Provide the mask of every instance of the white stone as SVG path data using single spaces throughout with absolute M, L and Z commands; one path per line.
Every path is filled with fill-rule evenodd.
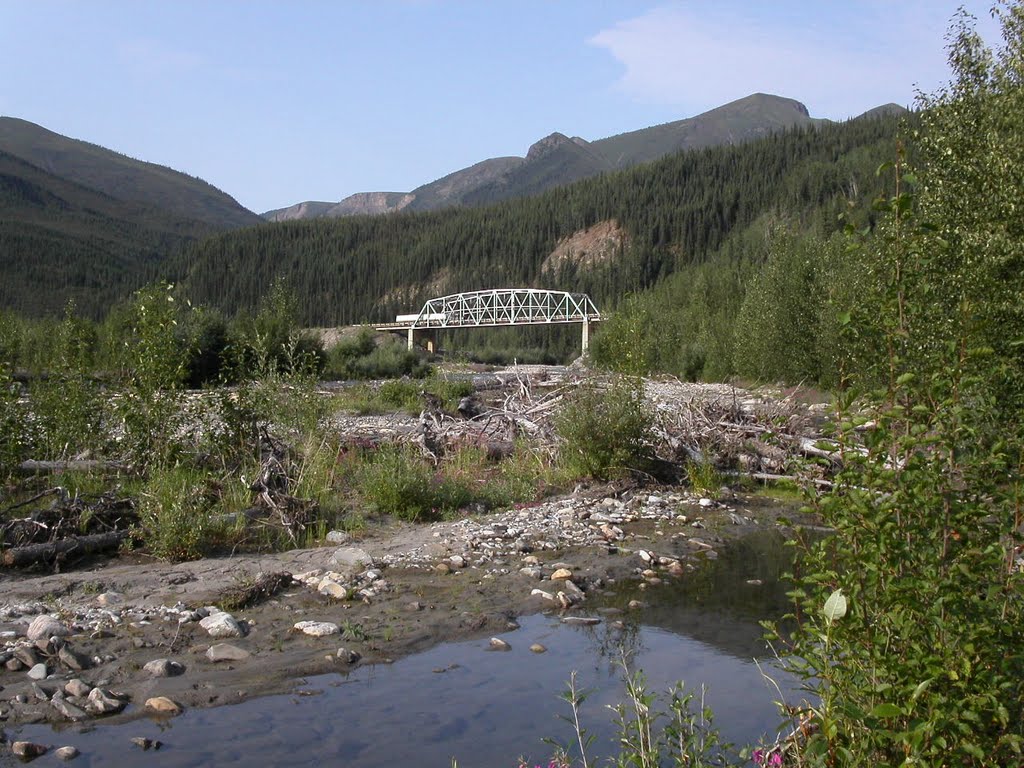
M 200 621 L 199 624 L 211 637 L 218 638 L 241 637 L 243 633 L 240 626 L 233 616 L 225 612 L 210 615 Z
M 117 713 L 124 709 L 127 705 L 127 701 L 120 699 L 97 687 L 92 690 L 89 694 L 86 709 L 91 713 L 100 715 Z
M 29 679 L 38 681 L 45 679 L 48 675 L 48 669 L 44 663 L 37 663 L 27 673 Z
M 161 714 L 174 716 L 180 714 L 183 710 L 181 706 L 169 698 L 162 696 L 149 698 L 145 703 L 145 708 Z
M 321 637 L 340 633 L 340 627 L 336 624 L 329 622 L 305 621 L 295 623 L 294 628 L 308 635 L 316 637 Z
M 496 637 L 492 637 L 489 642 L 489 646 L 490 650 L 499 651 L 511 651 L 511 646 L 505 641 Z
M 354 547 L 341 547 L 335 551 L 332 557 L 332 562 L 339 566 L 346 567 L 371 566 L 373 563 L 372 557 L 363 549 Z
M 31 641 L 53 637 L 63 637 L 71 634 L 71 630 L 62 622 L 53 616 L 45 614 L 36 617 L 29 626 L 26 635 L 27 639 Z
M 330 578 L 324 577 L 317 586 L 317 591 L 321 594 L 337 599 L 343 600 L 348 598 L 348 592 L 347 588 Z
M 224 661 L 237 661 L 250 657 L 249 651 L 227 643 L 220 643 L 211 646 L 206 652 L 206 656 L 208 660 L 214 663 Z

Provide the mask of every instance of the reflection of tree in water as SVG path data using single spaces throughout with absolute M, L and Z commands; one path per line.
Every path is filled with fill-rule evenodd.
M 705 643 L 726 654 L 746 660 L 764 655 L 766 650 L 760 621 L 780 618 L 789 609 L 788 586 L 783 577 L 792 565 L 792 549 L 786 546 L 784 537 L 775 529 L 756 532 L 732 543 L 721 551 L 717 559 L 709 561 L 680 579 L 666 582 L 660 586 L 642 589 L 639 582 L 621 583 L 614 593 L 595 598 L 593 607 L 607 619 L 602 624 L 584 629 L 596 657 L 618 667 L 622 658 L 631 659 L 642 650 L 641 625 L 655 627 Z M 632 600 L 640 601 L 644 607 L 629 609 Z
M 640 631 L 641 623 L 631 616 L 608 617 L 601 624 L 581 627 L 582 632 L 592 647 L 592 652 L 595 659 L 608 667 L 609 672 L 620 672 L 623 658 L 630 660 L 644 649 Z

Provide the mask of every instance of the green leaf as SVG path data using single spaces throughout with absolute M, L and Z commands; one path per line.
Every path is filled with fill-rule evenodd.
M 846 598 L 842 593 L 841 589 L 835 589 L 831 594 L 824 604 L 822 612 L 830 626 L 834 622 L 844 617 L 847 611 L 847 602 Z
M 869 715 L 876 718 L 887 718 L 899 716 L 903 714 L 901 708 L 891 703 L 884 703 L 875 706 L 870 712 Z
M 911 701 L 916 701 L 920 696 L 930 685 L 933 682 L 934 678 L 930 678 L 923 681 L 917 685 L 911 697 Z

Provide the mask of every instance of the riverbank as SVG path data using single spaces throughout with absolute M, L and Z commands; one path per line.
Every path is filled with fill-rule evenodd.
M 321 547 L 267 555 L 220 558 L 177 564 L 116 560 L 74 573 L 31 577 L 6 576 L 0 583 L 1 682 L 0 715 L 4 723 L 123 721 L 147 716 L 168 717 L 187 708 L 215 706 L 293 689 L 304 676 L 395 660 L 445 641 L 498 635 L 515 626 L 516 617 L 551 610 L 569 619 L 588 616 L 588 599 L 627 583 L 640 582 L 653 602 L 661 585 L 687 577 L 731 542 L 751 532 L 780 525 L 780 517 L 792 517 L 792 507 L 761 496 L 723 491 L 710 499 L 681 490 L 602 486 L 520 509 L 427 525 L 395 524 L 368 529 L 355 538 L 334 532 Z M 646 601 L 633 600 L 625 610 L 643 612 Z M 252 592 L 263 584 L 263 599 Z

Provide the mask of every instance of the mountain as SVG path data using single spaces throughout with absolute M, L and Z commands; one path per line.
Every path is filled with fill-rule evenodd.
M 414 195 L 409 193 L 383 192 L 355 193 L 337 203 L 314 201 L 308 201 L 285 208 L 269 211 L 262 214 L 262 218 L 270 221 L 277 222 L 320 217 L 329 218 L 356 215 L 374 215 L 403 209 L 413 200 Z
M 58 315 L 70 298 L 83 315 L 102 317 L 111 304 L 140 283 L 170 253 L 195 240 L 220 230 L 209 224 L 176 215 L 144 203 L 121 200 L 56 175 L 0 150 L 0 295 L 0 307 L 12 309 L 26 315 Z
M 0 149 L 57 177 L 61 177 L 119 200 L 147 205 L 185 219 L 192 219 L 222 230 L 257 224 L 261 219 L 222 191 L 202 180 L 163 166 L 137 160 L 99 146 L 60 135 L 28 121 L 12 117 L 0 117 Z
M 196 304 L 214 306 L 226 314 L 256 311 L 268 286 L 283 278 L 301 299 L 302 322 L 316 326 L 382 321 L 416 309 L 430 296 L 495 287 L 528 286 L 587 292 L 602 306 L 657 284 L 673 273 L 702 262 L 744 233 L 761 233 L 779 223 L 790 221 L 827 235 L 840 225 L 840 213 L 864 227 L 869 224 L 868 202 L 884 192 L 884 182 L 874 172 L 893 153 L 900 121 L 895 115 L 836 123 L 811 121 L 793 101 L 775 117 L 795 121 L 791 128 L 777 131 L 746 118 L 743 102 L 714 116 L 735 138 L 762 131 L 764 137 L 671 154 L 616 171 L 600 144 L 555 133 L 534 144 L 527 157 L 482 163 L 446 178 L 433 191 L 437 198 L 502 197 L 511 187 L 540 192 L 484 205 L 448 205 L 437 210 L 415 211 L 416 201 L 389 215 L 294 220 L 215 235 L 186 248 L 168 262 L 168 276 Z M 616 137 L 623 165 L 673 143 L 702 141 L 706 134 L 690 123 Z M 569 184 L 563 182 L 596 169 L 604 170 Z
M 238 204 L 233 198 L 203 181 L 166 167 L 136 160 L 96 145 L 63 136 L 33 123 L 12 117 L 0 117 L 0 275 L 0 308 L 13 309 L 25 315 L 58 315 L 68 300 L 73 300 L 80 314 L 101 318 L 113 303 L 144 282 L 155 278 L 162 262 L 189 243 L 218 232 L 261 223 L 262 219 Z
M 678 151 L 744 143 L 795 127 L 823 124 L 830 121 L 812 118 L 804 105 L 792 99 L 759 93 L 732 102 L 693 117 L 589 142 L 555 132 L 533 144 L 525 157 L 505 157 L 486 160 L 419 187 L 404 196 L 394 193 L 374 193 L 392 197 L 375 199 L 380 205 L 359 207 L 341 204 L 304 203 L 285 209 L 288 219 L 346 216 L 355 213 L 384 213 L 398 210 L 425 211 L 460 205 L 480 205 L 534 194 L 608 171 L 624 169 L 655 160 Z M 887 105 L 867 114 L 890 114 L 895 105 Z M 263 213 L 265 219 L 281 220 L 281 210 Z

